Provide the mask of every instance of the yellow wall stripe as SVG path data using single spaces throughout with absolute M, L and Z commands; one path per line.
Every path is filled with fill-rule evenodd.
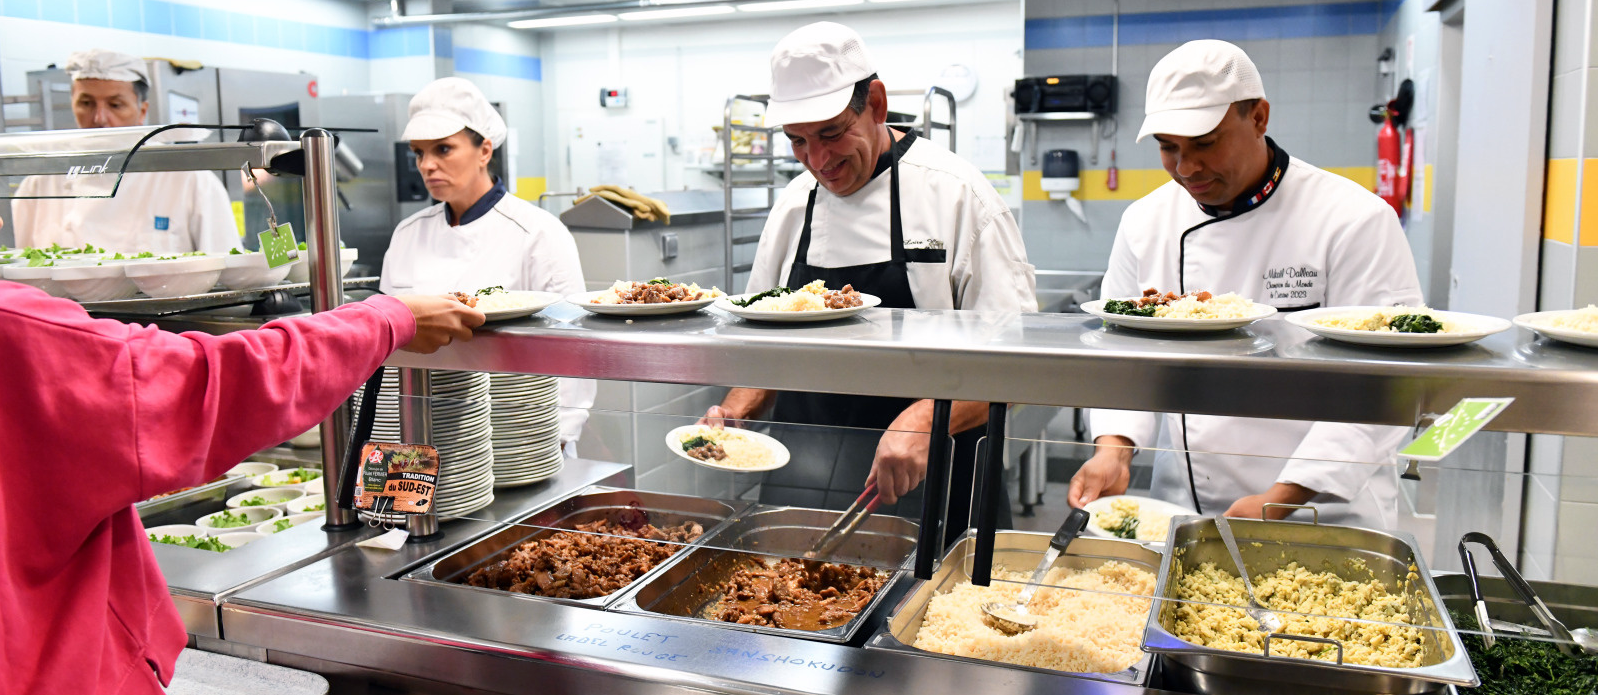
M 1423 212 L 1430 213 L 1433 209 L 1434 197 L 1433 193 L 1435 176 L 1434 171 L 1434 165 L 1428 164 L 1424 166 L 1424 199 Z
M 547 177 L 518 177 L 515 181 L 515 188 L 514 195 L 519 198 L 536 203 L 539 197 L 547 191 Z
M 1581 247 L 1598 247 L 1598 159 L 1589 158 L 1583 161 L 1582 194 L 1583 205 L 1580 222 L 1581 226 Z
M 1543 224 L 1543 238 L 1568 244 L 1573 243 L 1574 239 L 1576 198 L 1577 194 L 1577 160 L 1573 158 L 1549 159 L 1545 189 L 1545 204 Z
M 1079 199 L 1086 201 L 1119 200 L 1134 200 L 1144 197 L 1171 179 L 1164 169 L 1120 169 L 1117 191 L 1110 191 L 1107 186 L 1107 170 L 1082 170 L 1081 188 L 1073 194 Z M 1023 201 L 1049 201 L 1047 192 L 1041 188 L 1041 170 L 1023 171 Z M 1369 190 L 1375 187 L 1375 167 L 1333 167 L 1325 170 L 1347 177 Z M 1428 166 L 1428 187 L 1431 179 Z

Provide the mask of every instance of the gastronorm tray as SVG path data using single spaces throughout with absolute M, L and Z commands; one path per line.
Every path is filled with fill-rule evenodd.
M 1581 627 L 1598 628 L 1598 586 L 1592 586 L 1527 580 L 1555 617 L 1571 629 Z M 1483 576 L 1479 578 L 1480 592 L 1487 603 L 1490 618 L 1537 628 L 1543 627 L 1503 578 Z M 1444 606 L 1471 617 L 1473 608 L 1467 575 L 1455 573 L 1439 573 L 1433 578 Z M 1479 631 L 1474 622 L 1469 621 L 1455 627 L 1465 631 Z M 1498 639 L 1507 638 L 1504 632 L 1498 632 Z
M 1437 590 L 1412 536 L 1352 527 L 1288 521 L 1231 520 L 1242 558 L 1252 575 L 1270 573 L 1295 561 L 1310 571 L 1330 571 L 1348 580 L 1367 581 L 1373 577 L 1395 592 L 1406 584 L 1413 624 L 1423 628 L 1423 647 L 1428 655 L 1422 667 L 1400 668 L 1349 664 L 1221 650 L 1189 643 L 1171 632 L 1177 610 L 1184 602 L 1176 599 L 1176 579 L 1186 568 L 1210 561 L 1224 568 L 1233 566 L 1212 519 L 1184 515 L 1172 519 L 1169 551 L 1163 559 L 1156 589 L 1159 605 L 1150 615 L 1145 631 L 1145 649 L 1164 656 L 1166 678 L 1197 692 L 1251 693 L 1309 689 L 1317 692 L 1424 693 L 1444 690 L 1449 685 L 1474 686 L 1478 683 L 1468 655 L 1439 598 Z
M 687 547 L 703 543 L 717 534 L 726 522 L 748 506 L 747 502 L 720 501 L 689 496 L 590 486 L 515 521 L 501 529 L 403 575 L 402 580 L 434 584 L 510 597 L 601 608 L 619 599 L 631 586 L 604 596 L 585 599 L 548 597 L 466 585 L 465 580 L 479 567 L 494 562 L 524 542 L 553 535 L 559 529 L 573 529 L 577 524 L 610 519 L 621 513 L 646 512 L 648 522 L 657 526 L 677 525 L 689 521 L 698 522 L 704 529 L 702 535 Z M 658 573 L 682 555 L 685 547 L 635 580 L 634 585 L 642 583 Z
M 849 642 L 905 573 L 904 567 L 916 544 L 918 526 L 909 520 L 885 515 L 870 515 L 854 535 L 829 556 L 826 561 L 870 565 L 890 574 L 888 580 L 861 612 L 842 626 L 815 631 L 738 624 L 698 617 L 722 597 L 710 589 L 720 585 L 750 557 L 802 557 L 840 515 L 837 511 L 757 505 L 730 523 L 710 542 L 674 559 L 657 576 L 639 582 L 608 610 L 676 619 L 732 629 L 835 643 Z
M 235 473 L 224 473 L 220 479 L 177 493 L 157 498 L 148 499 L 135 504 L 135 509 L 142 519 L 150 519 L 164 513 L 199 503 L 210 501 L 222 503 L 231 496 L 248 490 L 251 486 L 249 477 Z M 180 523 L 193 523 L 190 521 L 184 521 Z
M 141 296 L 128 299 L 80 303 L 86 311 L 99 314 L 150 316 L 163 316 L 187 312 L 248 304 L 258 301 L 271 292 L 286 291 L 298 297 L 309 296 L 309 283 L 284 283 L 273 286 L 240 290 L 224 290 L 167 298 L 156 298 Z M 379 279 L 375 277 L 343 278 L 344 289 L 375 289 Z
M 866 648 L 911 653 L 916 655 L 984 665 L 996 665 L 1047 674 L 1059 674 L 1064 672 L 981 659 L 950 655 L 913 647 L 932 597 L 949 592 L 956 584 L 969 581 L 974 559 L 975 531 L 969 532 L 951 548 L 940 568 L 930 581 L 918 581 L 892 611 L 877 634 L 866 644 Z M 1053 565 L 1079 570 L 1096 568 L 1111 560 L 1118 560 L 1155 574 L 1159 571 L 1162 557 L 1156 549 L 1132 540 L 1078 537 Z M 1036 567 L 1049 546 L 1053 534 L 1036 532 L 1000 531 L 995 534 L 993 566 L 1027 572 Z M 1115 673 L 1069 673 L 1071 676 L 1144 686 L 1148 683 L 1154 656 L 1145 652 L 1140 660 L 1129 668 Z

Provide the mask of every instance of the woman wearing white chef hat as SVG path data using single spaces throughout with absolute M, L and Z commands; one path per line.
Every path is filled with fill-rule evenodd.
M 43 247 L 56 243 L 70 248 L 90 244 L 123 253 L 152 252 L 162 254 L 203 251 L 221 254 L 239 245 L 241 237 L 227 193 L 216 173 L 205 171 L 127 173 L 116 183 L 111 175 L 29 177 L 19 185 L 13 205 L 16 244 L 21 247 Z M 71 54 L 65 67 L 72 79 L 72 109 L 79 129 L 143 126 L 148 109 L 147 96 L 149 85 L 144 59 L 95 48 Z M 113 198 L 77 196 L 106 196 L 113 184 L 117 185 Z
M 1162 162 L 1172 180 L 1136 202 L 1123 214 L 1100 293 L 1107 298 L 1136 297 L 1146 288 L 1178 292 L 1233 292 L 1286 313 L 1326 306 L 1421 304 L 1422 296 L 1411 252 L 1395 214 L 1381 199 L 1354 182 L 1293 157 L 1265 134 L 1271 110 L 1256 66 L 1240 48 L 1224 41 L 1202 40 L 1185 43 L 1158 62 L 1148 78 L 1145 120 L 1137 139 L 1156 138 Z M 1093 410 L 1090 419 L 1098 450 L 1072 480 L 1068 502 L 1074 507 L 1127 490 L 1133 448 L 1157 448 L 1152 495 L 1208 513 L 1259 519 L 1264 503 L 1307 504 L 1317 507 L 1320 521 L 1390 529 L 1396 524 L 1397 482 L 1392 470 L 1376 464 L 1391 464 L 1404 428 L 1351 424 L 1105 410 Z M 1277 507 L 1270 516 L 1284 518 L 1288 511 Z M 1301 398 L 1327 398 L 1328 394 L 1304 393 Z M 1221 388 L 1248 389 L 1248 384 L 1226 384 Z
M 567 295 L 586 290 L 574 237 L 555 216 L 529 202 L 507 194 L 505 183 L 489 175 L 488 166 L 494 149 L 502 145 L 508 132 L 505 121 L 473 82 L 454 76 L 433 81 L 412 98 L 402 139 L 410 142 L 416 165 L 432 198 L 440 202 L 406 219 L 396 228 L 382 265 L 381 290 L 388 294 L 434 294 L 499 286 L 512 291 L 544 291 Z M 568 445 L 576 441 L 595 397 L 596 385 L 590 380 L 560 379 L 561 440 Z

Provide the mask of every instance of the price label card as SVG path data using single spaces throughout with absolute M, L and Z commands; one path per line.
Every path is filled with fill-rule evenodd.
M 1398 452 L 1400 457 L 1423 461 L 1438 461 L 1445 457 L 1484 427 L 1513 402 L 1514 398 L 1467 398 L 1458 403 L 1418 437 Z
M 363 446 L 361 459 L 360 494 L 354 503 L 358 509 L 420 514 L 431 511 L 438 478 L 439 460 L 435 447 L 424 445 L 369 442 Z
M 291 225 L 285 222 L 274 229 L 259 233 L 260 247 L 270 268 L 276 268 L 300 261 L 297 243 L 293 234 Z

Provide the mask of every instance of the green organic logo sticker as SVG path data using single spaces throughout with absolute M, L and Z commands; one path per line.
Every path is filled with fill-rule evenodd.
M 286 223 L 278 226 L 274 230 L 270 230 L 259 233 L 260 246 L 270 268 L 276 268 L 300 261 L 297 245 L 290 224 Z
M 1423 461 L 1438 461 L 1445 457 L 1477 432 L 1482 429 L 1513 402 L 1514 398 L 1464 398 L 1412 442 L 1399 451 L 1400 457 Z

